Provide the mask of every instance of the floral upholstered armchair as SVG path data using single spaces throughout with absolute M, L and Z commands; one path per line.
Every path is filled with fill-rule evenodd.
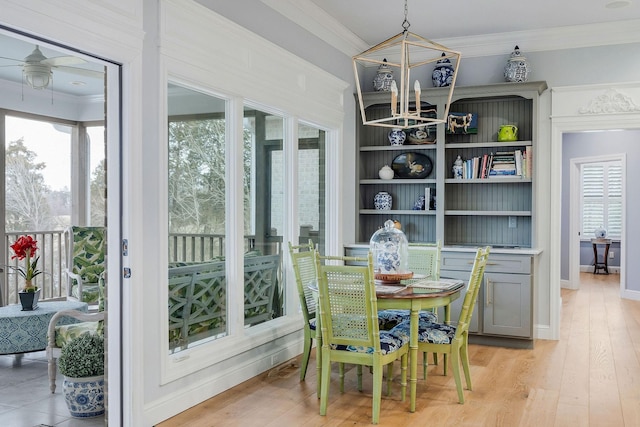
M 71 226 L 65 232 L 68 252 L 66 273 L 69 279 L 67 291 L 68 298 L 79 300 L 91 304 L 98 304 L 102 298 L 102 288 L 98 283 L 104 280 L 106 236 L 104 227 L 76 226 Z

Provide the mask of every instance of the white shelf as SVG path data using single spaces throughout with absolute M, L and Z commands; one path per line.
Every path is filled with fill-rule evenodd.
M 527 217 L 532 215 L 531 211 L 500 211 L 478 210 L 446 210 L 444 215 L 457 216 L 516 216 Z
M 533 179 L 529 178 L 513 177 L 515 178 L 494 178 L 472 179 L 459 179 L 449 178 L 445 179 L 445 183 L 450 184 L 491 184 L 514 183 L 531 183 Z
M 389 180 L 377 179 L 361 179 L 360 184 L 436 184 L 436 179 L 393 179 Z
M 360 151 L 401 151 L 424 150 L 436 150 L 436 144 L 435 142 L 432 144 L 415 144 L 417 145 L 409 144 L 394 146 L 389 145 L 383 146 L 364 146 L 360 147 Z
M 435 215 L 437 210 L 386 210 L 366 209 L 362 209 L 358 212 L 361 214 L 374 215 Z
M 469 143 L 445 143 L 445 148 L 449 149 L 482 148 L 495 148 L 499 151 L 500 147 L 509 147 L 520 146 L 524 147 L 532 145 L 532 141 L 512 141 L 506 142 L 492 141 L 487 142 Z

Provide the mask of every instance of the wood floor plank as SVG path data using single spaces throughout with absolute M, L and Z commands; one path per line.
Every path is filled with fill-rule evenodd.
M 401 402 L 397 368 L 391 397 L 382 396 L 379 426 L 434 427 L 464 426 L 475 427 L 480 426 L 635 427 L 640 426 L 640 301 L 620 300 L 619 276 L 581 273 L 580 290 L 562 290 L 562 309 L 560 341 L 535 340 L 534 350 L 522 350 L 476 345 L 471 345 L 469 350 L 473 391 L 464 390 L 465 404 L 459 405 L 453 375 L 443 376 L 442 366 L 429 365 L 428 380 L 418 380 L 416 413 L 410 413 L 408 401 Z M 339 393 L 337 370 L 332 371 L 330 397 L 326 416 L 320 416 L 316 388 L 315 355 L 313 351 L 306 380 L 300 383 L 297 359 L 274 370 L 254 378 L 200 404 L 162 423 L 157 427 L 208 427 L 212 426 L 275 427 L 285 426 L 334 427 L 371 425 L 371 376 L 365 369 L 362 393 L 357 390 L 355 368 L 347 369 L 344 394 Z

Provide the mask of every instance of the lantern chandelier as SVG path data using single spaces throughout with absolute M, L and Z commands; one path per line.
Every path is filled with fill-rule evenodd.
M 367 125 L 406 129 L 446 123 L 461 56 L 460 52 L 455 51 L 408 31 L 410 24 L 407 18 L 408 13 L 407 0 L 405 0 L 403 31 L 381 43 L 353 57 L 353 65 L 359 105 L 363 124 Z M 389 93 L 390 103 L 389 115 L 384 117 L 368 117 L 363 98 L 361 83 L 361 76 L 366 69 L 376 65 L 380 66 L 386 64 L 400 79 L 399 88 L 395 81 L 391 82 Z M 441 60 L 450 60 L 453 70 L 452 80 L 448 88 L 448 97 L 443 111 L 437 111 L 435 105 L 431 105 L 422 95 L 420 84 L 417 78 L 411 86 L 411 72 L 418 76 L 430 76 L 433 68 L 427 69 L 429 64 L 435 64 Z M 426 101 L 426 105 L 421 104 Z

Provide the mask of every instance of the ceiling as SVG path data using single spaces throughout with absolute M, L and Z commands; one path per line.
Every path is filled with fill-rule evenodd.
M 516 43 L 524 53 L 534 51 L 640 42 L 640 0 L 580 0 L 580 2 L 563 0 L 538 0 L 531 2 L 509 0 L 440 2 L 421 0 L 408 0 L 408 18 L 410 31 L 460 51 L 465 57 L 486 55 L 509 54 Z M 350 57 L 402 31 L 404 16 L 404 1 L 398 0 L 260 0 Z M 0 73 L 0 79 L 15 85 L 22 85 L 22 60 L 33 51 L 35 44 L 24 37 L 0 29 Z M 91 77 L 53 68 L 53 92 L 77 96 L 91 96 L 103 93 L 103 76 Z M 104 67 L 95 59 L 69 50 L 41 43 L 40 48 L 45 57 L 75 56 L 88 61 L 72 66 L 82 69 L 104 72 Z M 35 90 L 24 84 L 23 91 Z
M 453 2 L 439 2 L 423 0 L 408 0 L 408 11 L 409 31 L 459 51 L 466 57 L 509 54 L 517 43 L 523 52 L 553 50 L 640 42 L 640 0 L 538 0 L 534 1 L 494 0 L 489 1 L 467 0 L 457 0 Z M 353 56 L 401 32 L 404 18 L 404 0 L 260 0 L 267 5 L 348 55 Z
M 94 59 L 83 54 L 41 43 L 39 45 L 39 49 L 46 58 L 54 58 L 65 57 L 64 61 L 72 64 L 67 67 L 52 67 L 53 81 L 46 89 L 40 90 L 33 89 L 23 82 L 23 59 L 31 54 L 36 46 L 34 42 L 19 35 L 4 31 L 0 31 L 0 81 L 4 81 L 11 85 L 23 85 L 22 89 L 25 96 L 29 91 L 48 92 L 52 89 L 54 93 L 76 96 L 92 96 L 104 94 L 104 66 Z M 74 60 L 68 57 L 79 58 Z
M 442 39 L 501 33 L 509 33 L 530 30 L 542 30 L 561 27 L 636 19 L 640 18 L 640 1 L 584 0 L 577 1 L 549 0 L 524 1 L 504 0 L 479 1 L 475 0 L 457 0 L 453 2 L 440 2 L 420 0 L 408 0 L 408 20 L 411 25 L 410 31 L 432 39 Z M 309 0 L 350 30 L 369 45 L 374 45 L 393 35 L 402 32 L 402 23 L 404 19 L 404 2 L 399 0 Z

